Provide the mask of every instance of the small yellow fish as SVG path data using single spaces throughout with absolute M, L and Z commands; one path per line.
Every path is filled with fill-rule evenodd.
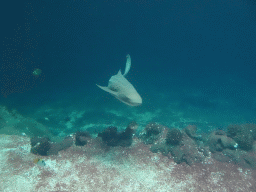
M 35 76 L 39 76 L 42 72 L 42 70 L 37 68 L 35 69 L 34 70 L 32 74 Z
M 35 158 L 37 159 L 34 159 L 34 163 L 40 166 L 44 167 L 46 164 L 44 160 L 39 158 Z

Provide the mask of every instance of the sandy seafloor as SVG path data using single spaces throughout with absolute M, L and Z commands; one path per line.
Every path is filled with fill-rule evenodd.
M 198 107 L 188 104 L 182 108 L 179 100 L 170 101 L 167 95 L 161 93 L 155 97 L 160 99 L 163 104 L 165 100 L 169 103 L 155 108 L 156 99 L 137 108 L 128 107 L 111 97 L 94 97 L 97 102 L 102 100 L 107 104 L 94 108 L 89 101 L 87 107 L 78 100 L 71 105 L 67 105 L 69 98 L 55 103 L 44 105 L 36 109 L 29 115 L 22 115 L 17 111 L 13 111 L 1 106 L 0 170 L 0 191 L 9 192 L 64 191 L 138 191 L 221 191 L 256 191 L 256 170 L 245 168 L 233 163 L 219 162 L 211 157 L 211 152 L 203 162 L 190 165 L 184 163 L 178 164 L 169 156 L 164 156 L 160 153 L 152 153 L 147 146 L 137 137 L 139 132 L 150 122 L 157 122 L 169 128 L 175 127 L 181 129 L 191 124 L 197 126 L 199 134 L 208 134 L 214 130 L 224 129 L 227 125 L 236 121 L 241 121 L 245 118 L 231 113 L 225 115 L 227 111 L 232 111 L 227 103 L 220 105 L 221 101 L 212 101 L 219 104 L 212 109 L 208 107 Z M 47 134 L 52 141 L 60 142 L 66 135 L 70 135 L 79 130 L 88 130 L 93 138 L 89 140 L 87 145 L 82 147 L 73 145 L 68 149 L 61 151 L 57 155 L 45 156 L 44 157 L 30 153 L 30 137 L 34 134 Z M 97 133 L 110 126 L 117 126 L 119 131 L 124 130 L 130 121 L 136 121 L 139 126 L 133 138 L 133 144 L 129 147 L 113 147 L 105 148 L 99 138 L 96 138 Z M 33 162 L 35 158 L 42 158 L 45 162 L 46 166 L 39 166 Z
M 255 191 L 255 181 L 256 171 L 245 169 L 230 163 L 220 163 L 210 157 L 200 164 L 196 164 L 191 166 L 184 164 L 176 164 L 170 159 L 161 155 L 150 152 L 144 144 L 135 143 L 132 147 L 126 148 L 117 147 L 107 151 L 102 150 L 98 144 L 92 141 L 85 147 L 79 147 L 73 146 L 67 150 L 59 152 L 57 156 L 44 157 L 46 166 L 41 167 L 33 163 L 34 155 L 30 153 L 30 143 L 29 138 L 22 136 L 11 136 L 1 135 L 1 191 L 9 192 L 24 191 L 117 191 L 199 191 Z

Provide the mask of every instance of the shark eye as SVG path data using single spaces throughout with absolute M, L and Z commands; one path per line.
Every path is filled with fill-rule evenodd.
M 118 92 L 120 89 L 120 87 L 118 86 L 112 86 L 109 88 L 113 91 Z

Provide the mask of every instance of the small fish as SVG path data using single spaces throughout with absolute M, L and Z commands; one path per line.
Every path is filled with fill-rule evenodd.
M 42 167 L 44 167 L 46 164 L 44 160 L 39 158 L 35 158 L 37 159 L 34 159 L 34 163 Z
M 42 70 L 37 68 L 35 69 L 34 70 L 32 74 L 35 76 L 39 76 L 42 72 Z
M 114 96 L 115 97 L 122 102 L 128 105 L 133 106 L 137 106 L 142 104 L 142 99 L 133 86 L 125 77 L 129 71 L 131 66 L 131 58 L 129 54 L 125 57 L 127 58 L 125 72 L 123 75 L 121 72 L 121 70 L 115 75 L 111 77 L 108 83 L 108 86 L 106 87 L 101 86 L 96 84 L 98 87 Z

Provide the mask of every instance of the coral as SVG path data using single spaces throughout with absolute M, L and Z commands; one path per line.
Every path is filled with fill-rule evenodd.
M 182 140 L 179 145 L 172 145 L 172 147 L 170 149 L 172 155 L 174 160 L 176 163 L 180 163 L 184 162 L 188 164 L 189 165 L 202 162 L 205 158 L 205 154 L 207 154 L 207 149 L 202 147 L 202 145 L 199 149 L 199 147 L 195 140 L 194 140 L 184 133 L 182 139 Z
M 255 140 L 252 147 L 252 151 L 256 153 L 256 142 Z
M 225 162 L 228 163 L 232 162 L 241 166 L 242 167 L 247 168 L 256 169 L 256 154 L 252 152 L 247 152 L 243 150 L 240 149 L 236 150 L 225 149 L 221 152 L 218 152 L 213 154 L 213 158 L 221 162 Z
M 211 134 L 208 139 L 208 143 L 210 151 L 213 152 L 212 155 L 213 158 L 221 162 L 229 163 L 232 162 L 242 167 L 247 168 L 256 169 L 256 157 L 255 153 L 256 145 L 256 141 L 253 140 L 253 134 L 255 125 L 251 124 L 246 124 L 242 125 L 229 125 L 227 129 L 227 135 L 222 132 L 224 131 L 216 131 Z
M 135 131 L 137 130 L 138 126 L 138 124 L 134 121 L 133 121 L 129 123 L 127 128 L 129 128 Z
M 196 136 L 197 127 L 194 125 L 188 125 L 184 130 L 187 135 L 192 138 L 195 138 Z
M 182 134 L 180 130 L 176 128 L 172 128 L 174 129 L 169 130 L 166 137 L 166 143 L 169 144 L 174 145 L 178 145 L 180 142 L 182 138 Z
M 229 125 L 227 128 L 227 136 L 233 138 L 242 131 L 241 129 L 243 128 L 239 125 Z
M 162 130 L 160 125 L 159 127 L 159 124 L 155 123 L 154 123 L 150 123 L 146 125 L 145 130 L 148 137 L 152 136 L 153 135 L 158 135 L 161 131 Z
M 132 137 L 134 133 L 134 129 L 131 128 L 133 127 L 128 126 L 124 131 L 119 134 L 119 138 L 120 142 L 119 145 L 122 146 L 130 146 L 132 143 Z
M 251 153 L 247 153 L 243 158 L 246 163 L 248 168 L 256 169 L 256 154 L 252 152 Z
M 253 141 L 254 140 L 252 132 L 253 133 L 255 133 L 254 128 L 254 126 L 249 125 L 251 124 L 246 124 L 244 125 L 229 125 L 227 129 L 227 136 L 231 137 L 232 138 L 238 143 L 238 147 L 244 150 L 248 150 L 247 151 L 252 149 Z M 252 130 L 253 127 L 253 132 Z
M 166 143 L 157 143 L 159 144 L 155 144 L 150 147 L 150 151 L 154 152 L 152 153 L 156 153 L 160 152 L 165 156 L 167 156 L 170 151 L 170 145 L 166 145 Z
M 59 151 L 67 149 L 73 145 L 73 138 L 69 136 L 68 136 L 63 139 L 64 140 L 58 143 L 54 142 L 51 143 L 51 147 L 47 153 L 47 155 L 57 155 Z
M 145 128 L 141 134 L 140 133 L 140 137 L 144 142 L 146 144 L 152 144 L 157 140 L 159 139 L 159 136 L 162 131 L 163 128 L 164 127 L 154 122 L 150 122 L 152 123 L 147 124 Z
M 119 139 L 117 133 L 117 128 L 112 126 L 110 127 L 109 127 L 102 132 L 98 134 L 98 137 L 101 137 L 103 142 L 107 144 L 109 146 L 117 146 L 119 142 Z
M 251 150 L 252 148 L 253 143 L 253 139 L 252 134 L 248 133 L 243 133 L 245 134 L 240 134 L 235 137 L 234 138 L 234 139 L 238 144 L 239 147 L 244 150 Z
M 64 139 L 64 140 L 58 143 L 54 142 L 51 142 L 49 138 L 45 137 L 35 137 L 31 138 L 31 153 L 44 156 L 55 155 L 59 153 L 57 152 L 68 148 L 73 145 L 73 141 L 72 137 L 68 136 Z
M 78 146 L 83 146 L 87 144 L 87 139 L 90 138 L 90 134 L 86 131 L 78 131 L 77 133 L 76 131 L 75 138 L 75 144 Z
M 115 127 L 109 127 L 102 132 L 98 134 L 98 137 L 101 137 L 103 142 L 108 146 L 121 146 L 126 147 L 131 145 L 132 143 L 132 138 L 137 127 L 137 124 L 133 122 L 128 125 L 128 126 L 123 132 L 119 133 L 117 132 L 117 128 Z
M 196 163 L 202 162 L 209 153 L 209 151 L 204 145 L 202 141 L 198 141 L 190 137 L 184 132 L 179 130 L 179 129 L 174 128 L 170 130 L 169 130 L 165 138 L 165 142 L 161 140 L 162 142 L 157 143 L 157 142 L 151 146 L 150 150 L 154 153 L 156 153 L 161 152 L 163 155 L 173 159 L 175 162 L 179 164 L 184 162 L 189 165 Z
M 256 125 L 254 124 L 247 124 L 245 125 L 249 132 L 251 132 L 252 135 L 254 140 L 256 140 Z
M 51 146 L 49 138 L 45 137 L 42 138 L 38 137 L 33 137 L 31 140 L 31 144 L 32 148 L 31 149 L 31 153 L 37 154 L 40 155 L 45 156 L 49 155 L 46 153 L 50 150 Z
M 129 148 L 116 147 L 102 154 L 103 150 L 100 149 L 99 138 L 93 139 L 86 151 L 81 147 L 72 146 L 69 150 L 62 151 L 62 155 L 44 158 L 46 165 L 43 169 L 32 163 L 35 156 L 29 153 L 28 143 L 30 142 L 28 137 L 13 135 L 7 135 L 1 138 L 0 148 L 6 150 L 0 150 L 1 157 L 4 157 L 4 162 L 0 164 L 1 172 L 1 191 L 102 191 L 203 191 L 256 191 L 256 170 L 242 168 L 240 163 L 221 162 L 217 161 L 210 156 L 201 163 L 196 163 L 191 166 L 189 166 L 184 163 L 177 164 L 170 158 L 158 153 L 152 153 L 144 143 L 137 142 Z M 200 160 L 200 154 L 196 150 L 195 145 L 196 141 L 184 134 L 180 145 L 174 147 L 180 146 L 184 153 L 183 158 L 189 163 L 193 160 Z M 240 159 L 242 164 L 242 155 L 248 154 L 243 162 L 247 165 L 255 163 L 253 155 L 245 151 L 239 150 L 227 150 L 227 155 L 241 151 Z M 195 152 L 197 156 L 188 156 Z M 188 149 L 192 151 L 189 153 L 185 153 Z M 170 148 L 175 146 L 168 145 Z M 182 147 L 183 143 L 187 145 Z M 213 154 L 221 153 L 220 151 Z
M 210 151 L 214 153 L 214 152 L 221 151 L 224 149 L 228 148 L 229 149 L 236 149 L 237 145 L 237 144 L 232 138 L 228 137 L 225 135 L 219 135 L 221 134 L 225 134 L 222 132 L 216 131 L 212 133 L 211 134 L 208 139 L 208 143 Z

